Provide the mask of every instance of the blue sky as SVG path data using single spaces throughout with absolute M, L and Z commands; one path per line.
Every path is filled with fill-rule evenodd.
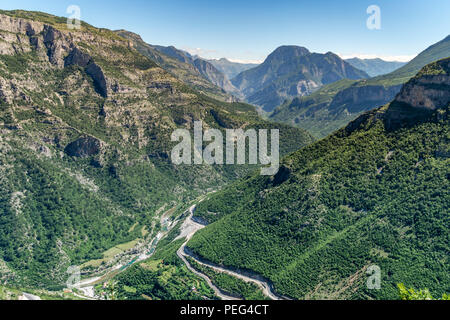
M 61 16 L 67 16 L 66 10 L 69 5 L 78 5 L 81 10 L 81 19 L 95 26 L 113 29 L 126 29 L 140 34 L 145 41 L 152 44 L 172 45 L 207 58 L 216 58 L 225 57 L 237 61 L 261 61 L 278 46 L 287 44 L 304 46 L 315 52 L 323 52 L 332 51 L 346 57 L 357 55 L 363 57 L 379 56 L 388 59 L 409 59 L 427 47 L 450 34 L 450 0 L 444 0 L 311 0 L 307 1 L 301 0 L 240 0 L 215 1 L 211 0 L 130 0 L 126 1 L 80 0 L 48 0 L 42 1 L 28 0 L 0 1 L 0 9 L 15 9 L 38 10 Z M 369 16 L 366 11 L 370 5 L 378 5 L 381 10 L 381 30 L 370 30 L 365 26 Z

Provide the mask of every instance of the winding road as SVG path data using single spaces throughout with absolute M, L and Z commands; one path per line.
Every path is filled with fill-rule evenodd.
M 190 213 L 189 217 L 186 219 L 181 228 L 181 233 L 178 238 L 186 237 L 186 240 L 182 246 L 178 249 L 177 253 L 178 257 L 182 260 L 190 271 L 203 278 L 214 291 L 216 295 L 225 300 L 239 300 L 238 298 L 227 295 L 212 283 L 209 277 L 193 268 L 187 260 L 186 258 L 189 257 L 193 259 L 199 264 L 210 268 L 217 272 L 225 273 L 240 279 L 246 282 L 255 284 L 262 290 L 263 294 L 273 300 L 283 300 L 284 298 L 273 292 L 271 285 L 265 281 L 258 280 L 238 272 L 227 269 L 226 268 L 200 261 L 186 250 L 186 246 L 189 241 L 196 232 L 205 227 L 205 226 L 195 222 L 192 219 L 196 206 L 194 205 L 189 209 Z
M 274 292 L 271 285 L 266 281 L 254 278 L 239 272 L 239 271 L 230 270 L 223 267 L 212 264 L 205 261 L 200 261 L 186 250 L 186 246 L 189 241 L 194 235 L 198 231 L 205 227 L 205 226 L 196 222 L 192 219 L 197 206 L 194 205 L 189 208 L 189 215 L 182 224 L 179 235 L 175 240 L 184 238 L 186 240 L 183 244 L 177 251 L 177 255 L 183 262 L 189 270 L 206 281 L 210 288 L 214 291 L 215 295 L 224 300 L 240 300 L 239 298 L 229 295 L 212 283 L 211 279 L 206 275 L 193 268 L 187 259 L 188 256 L 193 259 L 199 264 L 207 267 L 217 272 L 224 273 L 240 279 L 248 283 L 252 283 L 258 286 L 264 295 L 273 300 L 282 300 L 287 298 L 282 297 Z M 75 288 L 81 291 L 82 295 L 74 292 L 74 295 L 80 298 L 92 300 L 97 300 L 98 298 L 94 295 L 93 285 L 99 281 L 102 277 L 93 277 L 95 278 L 86 279 L 75 285 Z M 160 240 L 171 229 L 170 227 L 166 232 L 158 234 L 155 239 Z M 151 255 L 138 258 L 136 262 L 143 260 Z M 122 265 L 118 265 L 111 269 L 117 269 Z

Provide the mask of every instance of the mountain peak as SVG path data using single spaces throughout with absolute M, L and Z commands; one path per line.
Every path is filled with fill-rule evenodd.
M 301 56 L 305 56 L 311 53 L 307 48 L 299 46 L 291 45 L 284 45 L 286 46 L 281 46 L 276 49 L 268 56 L 265 62 L 265 63 L 269 63 L 275 61 L 284 61 L 289 60 L 293 58 Z

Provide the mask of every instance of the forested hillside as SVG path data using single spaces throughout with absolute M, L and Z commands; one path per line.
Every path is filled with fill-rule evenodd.
M 177 128 L 192 129 L 194 120 L 203 120 L 205 127 L 221 129 L 260 127 L 280 129 L 281 152 L 292 152 L 313 140 L 305 131 L 261 120 L 251 105 L 218 101 L 200 93 L 137 51 L 132 42 L 109 30 L 101 29 L 82 23 L 82 30 L 68 30 L 65 19 L 41 13 L 22 11 L 1 11 L 0 16 L 0 275 L 0 280 L 10 283 L 59 288 L 65 285 L 67 267 L 102 258 L 105 251 L 119 244 L 139 242 L 144 235 L 157 231 L 155 215 L 221 186 L 256 169 L 246 166 L 175 166 L 170 162 L 171 134 Z
M 211 261 L 229 267 L 251 271 L 270 279 L 278 293 L 301 299 L 398 299 L 397 283 L 404 283 L 407 287 L 428 288 L 434 297 L 450 291 L 450 281 L 448 264 L 450 215 L 450 130 L 450 57 L 427 66 L 415 77 L 404 86 L 398 98 L 389 104 L 367 113 L 334 134 L 286 157 L 279 173 L 271 178 L 256 176 L 240 181 L 210 197 L 199 205 L 196 215 L 210 222 L 208 227 L 198 232 L 188 244 L 194 252 Z M 366 285 L 368 267 L 380 266 L 382 281 L 380 290 L 369 290 Z

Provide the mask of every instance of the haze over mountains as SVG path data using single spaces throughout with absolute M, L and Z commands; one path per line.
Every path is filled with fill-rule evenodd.
M 407 63 L 405 62 L 389 61 L 385 61 L 379 58 L 371 59 L 361 59 L 357 57 L 345 60 L 353 66 L 357 68 L 366 72 L 369 76 L 373 77 L 389 73 L 405 65 Z
M 229 61 L 229 60 L 225 58 L 220 58 L 222 59 L 213 59 L 207 60 L 212 64 L 216 67 L 216 68 L 222 72 L 230 79 L 232 79 L 240 73 L 258 66 L 258 64 L 248 63 L 240 63 Z

